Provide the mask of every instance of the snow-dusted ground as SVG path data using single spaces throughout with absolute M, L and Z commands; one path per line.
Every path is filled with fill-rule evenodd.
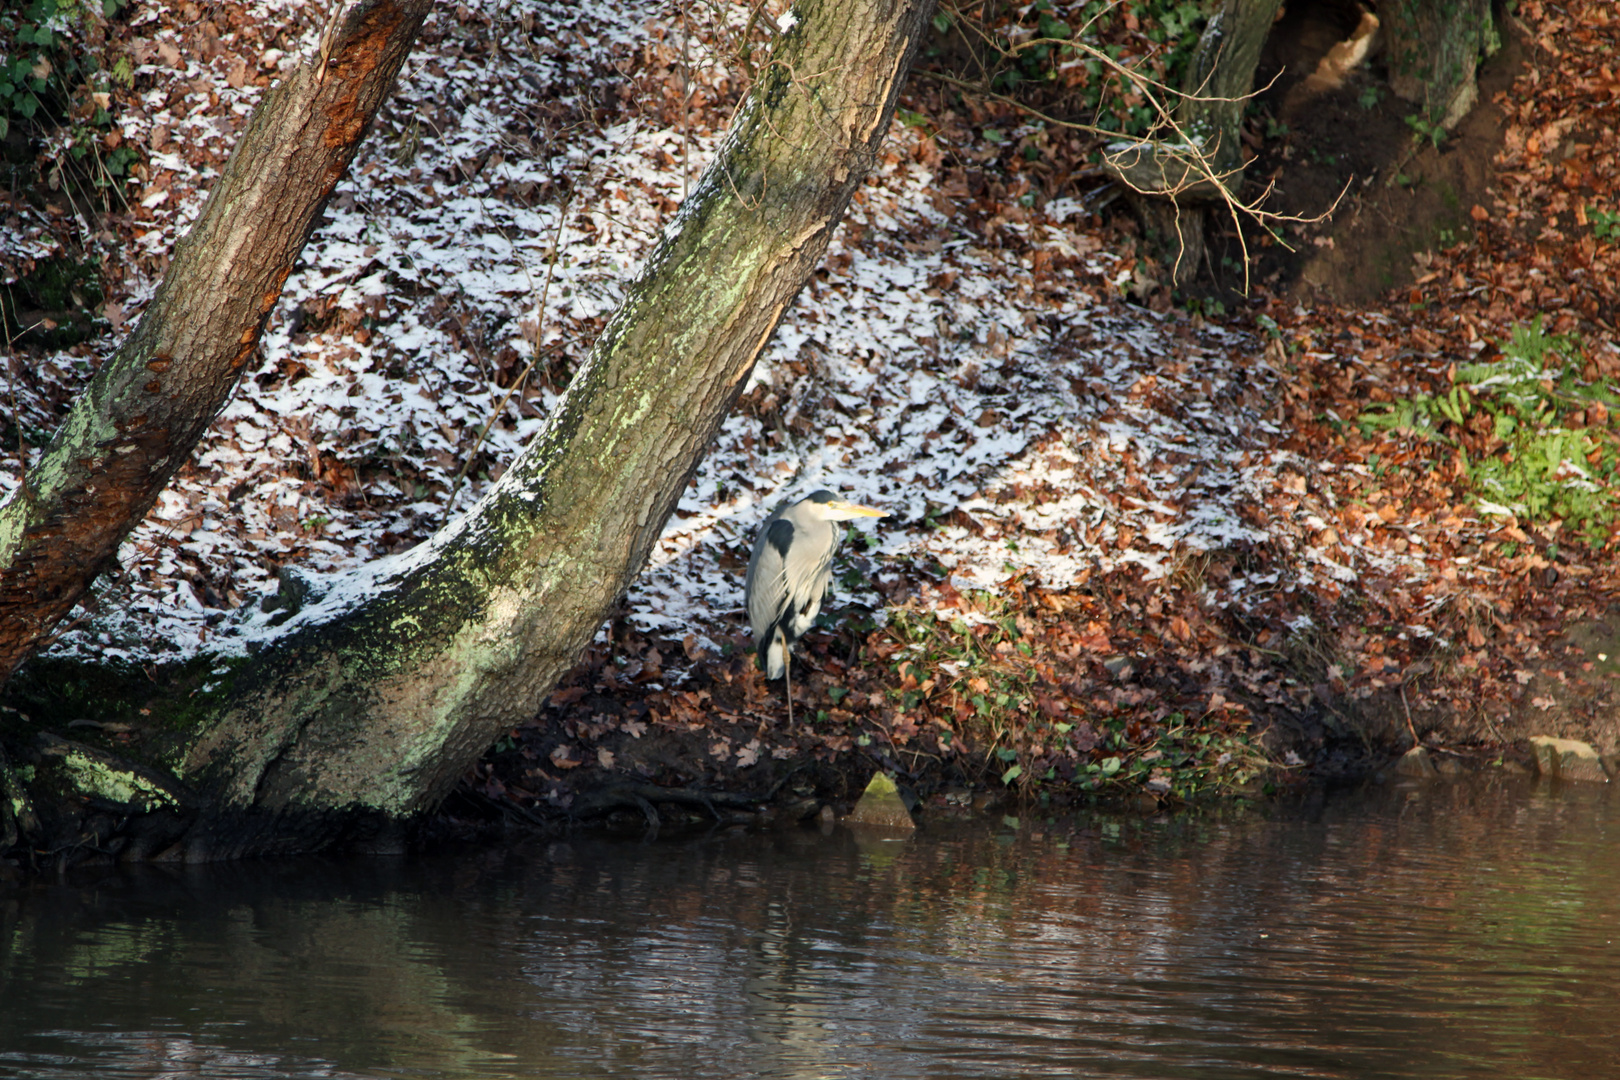
M 541 426 L 557 394 L 543 370 L 572 370 L 711 152 L 725 119 L 711 103 L 729 89 L 722 44 L 746 22 L 747 7 L 690 9 L 690 24 L 662 4 L 538 4 L 520 18 L 501 0 L 438 8 L 389 106 L 293 275 L 265 338 L 260 370 L 247 376 L 181 476 L 119 553 L 125 571 L 99 585 L 97 612 L 59 640 L 55 649 L 137 657 L 189 655 L 211 644 L 231 609 L 273 589 L 278 567 L 331 576 L 407 548 L 470 504 Z M 1152 578 L 1169 574 L 1190 553 L 1265 541 L 1290 569 L 1258 582 L 1232 577 L 1207 598 L 1221 604 L 1354 578 L 1356 536 L 1338 537 L 1343 566 L 1307 540 L 1322 524 L 1301 484 L 1292 522 L 1276 517 L 1274 493 L 1318 466 L 1275 450 L 1270 412 L 1280 383 L 1251 340 L 1124 306 L 1115 297 L 1130 265 L 1104 248 L 1070 198 L 970 229 L 947 209 L 941 147 L 897 121 L 882 166 L 859 194 L 824 266 L 790 312 L 627 600 L 638 625 L 708 638 L 732 631 L 741 605 L 741 571 L 755 527 L 778 501 L 828 486 L 892 511 L 876 528 L 878 575 L 901 573 L 911 561 L 946 566 L 960 588 L 988 588 L 1022 570 L 1057 588 L 1136 563 Z M 229 136 L 263 90 L 224 85 L 239 52 L 260 72 L 292 61 L 233 33 L 213 62 L 163 60 L 179 39 L 159 26 L 148 43 L 146 109 L 123 117 L 125 139 L 166 145 L 130 200 L 146 209 L 142 245 L 159 254 L 196 215 Z M 303 48 L 317 39 L 322 19 L 293 0 L 260 0 L 248 13 L 276 27 L 298 20 Z M 697 91 L 689 119 L 669 125 L 643 96 L 679 88 L 686 68 Z M 111 310 L 132 322 L 156 282 L 133 272 Z M 506 403 L 480 446 L 493 462 L 447 495 L 497 406 Z M 184 83 L 218 82 L 218 106 Z M 542 360 L 513 395 L 507 390 L 537 352 Z

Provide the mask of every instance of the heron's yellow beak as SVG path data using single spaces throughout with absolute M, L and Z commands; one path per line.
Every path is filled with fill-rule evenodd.
M 837 510 L 855 516 L 874 517 L 879 518 L 887 516 L 886 511 L 860 504 L 841 501 L 833 504 Z

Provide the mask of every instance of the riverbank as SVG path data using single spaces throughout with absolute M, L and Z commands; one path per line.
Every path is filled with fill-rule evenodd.
M 1620 749 L 1613 691 L 1617 420 L 1615 20 L 1600 2 L 1561 8 L 1526 2 L 1469 124 L 1440 140 L 1394 140 L 1377 162 L 1257 111 L 1252 184 L 1326 191 L 1332 176 L 1297 181 L 1298 169 L 1351 162 L 1355 195 L 1327 225 L 1301 223 L 1253 238 L 1305 254 L 1266 263 L 1250 294 L 1177 295 L 1093 166 L 1091 139 L 929 77 L 925 56 L 881 160 L 665 530 L 653 559 L 577 669 L 467 776 L 461 799 L 529 821 L 770 801 L 787 814 L 845 806 L 872 769 L 894 772 L 923 800 L 1124 798 L 1176 803 L 1375 771 L 1420 741 L 1440 759 L 1506 769 L 1538 734 Z M 730 22 L 650 6 L 604 19 L 563 4 L 518 17 L 494 2 L 437 11 L 407 73 L 270 318 L 262 356 L 188 464 L 51 651 L 55 660 L 161 670 L 251 650 L 297 603 L 368 562 L 404 553 L 477 498 L 546 419 L 640 261 L 709 157 L 746 82 Z M 31 463 L 74 392 L 138 316 L 245 116 L 290 56 L 319 37 L 317 8 L 267 0 L 210 11 L 155 8 L 85 24 L 107 86 L 89 132 L 64 126 L 27 148 L 38 179 L 71 178 L 74 146 L 131 151 L 91 204 L 61 184 L 9 192 L 5 273 L 14 286 L 94 265 L 97 320 L 81 335 L 18 338 L 5 439 Z M 740 587 L 755 528 L 778 501 L 825 485 L 891 510 L 892 517 L 845 546 L 826 627 L 806 640 L 793 712 L 751 664 Z M 68 711 L 35 722 L 139 760 L 141 728 Z M 1320 107 L 1402 125 L 1399 107 L 1352 79 Z M 1358 265 L 1377 277 L 1376 300 L 1335 298 Z M 1362 252 L 1325 269 L 1308 254 Z
M 1606 756 L 1620 749 L 1620 625 L 1615 600 L 1615 247 L 1607 222 L 1616 200 L 1610 15 L 1525 6 L 1504 51 L 1480 73 L 1483 100 L 1450 141 L 1400 144 L 1332 222 L 1298 228 L 1291 276 L 1275 276 L 1230 318 L 1223 365 L 1173 351 L 1102 384 L 1102 365 L 1069 380 L 1080 406 L 1103 399 L 1084 439 L 1056 437 L 995 474 L 971 503 L 939 511 L 935 534 L 980 542 L 977 566 L 914 558 L 903 579 L 882 588 L 881 629 L 859 603 L 810 646 L 789 729 L 782 686 L 762 683 L 737 625 L 719 646 L 639 631 L 629 610 L 531 726 L 514 730 L 469 780 L 471 788 L 546 816 L 630 783 L 761 793 L 798 785 L 797 806 L 848 803 L 852 783 L 875 768 L 894 773 L 924 800 L 1134 798 L 1174 801 L 1377 773 L 1420 744 L 1437 772 L 1534 768 L 1533 736 L 1580 740 Z M 1310 144 L 1287 141 L 1266 151 L 1287 187 L 1286 164 L 1355 159 L 1354 146 L 1323 145 L 1323 124 Z M 1178 450 L 1211 414 L 1245 422 L 1223 454 Z M 1069 576 L 999 558 L 1038 543 L 1087 563 Z M 1209 303 L 1161 318 L 1163 338 L 1191 343 L 1210 328 Z M 1186 523 L 1204 513 L 1231 530 L 1218 544 L 1189 538 Z M 971 141 L 971 125 L 1014 121 L 970 112 L 938 141 Z M 1002 204 L 986 201 L 956 207 L 963 227 L 981 226 Z M 857 584 L 872 577 L 874 559 L 857 546 L 842 569 Z M 1134 252 L 1129 219 L 1115 219 L 1104 250 Z M 1350 84 L 1320 109 L 1355 112 L 1366 88 Z M 1368 273 L 1394 264 L 1395 287 L 1364 300 Z M 1127 254 L 1120 273 L 1150 284 L 1163 269 Z M 951 110 L 924 91 L 907 104 L 935 122 Z M 746 535 L 731 546 L 734 573 L 746 555 Z M 1184 426 L 1167 440 L 1148 434 L 1164 423 Z M 1142 300 L 1159 307 L 1167 290 L 1150 286 Z M 1027 264 L 1045 253 L 1013 246 Z M 1075 514 L 1077 489 L 1093 499 Z

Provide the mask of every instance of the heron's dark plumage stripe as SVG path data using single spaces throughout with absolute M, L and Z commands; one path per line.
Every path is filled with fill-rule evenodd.
M 780 632 L 787 647 L 791 649 L 800 636 L 795 632 L 796 618 L 794 610 L 788 609 L 777 622 L 776 627 Z
M 768 541 L 785 560 L 794 537 L 794 528 L 791 522 L 781 519 L 777 519 L 771 523 L 767 532 Z

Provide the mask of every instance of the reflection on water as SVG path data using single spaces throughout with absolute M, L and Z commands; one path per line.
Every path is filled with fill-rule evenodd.
M 1614 842 L 1615 802 L 1604 789 L 1457 786 L 1330 797 L 1300 807 L 1152 819 L 1090 815 L 935 829 L 898 844 L 839 834 L 734 835 L 650 846 L 584 840 L 417 862 L 305 860 L 207 868 L 110 872 L 95 883 L 40 884 L 0 897 L 0 1077 L 926 1077 L 1596 1077 L 1618 1075 L 1615 1003 L 1620 997 L 1620 851 Z

